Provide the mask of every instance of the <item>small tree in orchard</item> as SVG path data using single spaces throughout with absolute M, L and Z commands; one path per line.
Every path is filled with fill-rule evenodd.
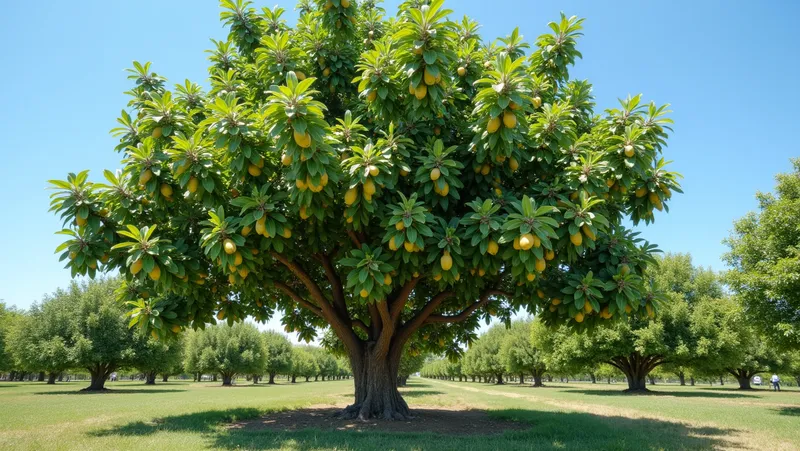
M 792 159 L 793 172 L 777 175 L 777 185 L 774 193 L 757 193 L 759 211 L 747 215 L 734 223 L 733 233 L 727 241 L 730 251 L 725 256 L 725 260 L 733 269 L 726 274 L 728 283 L 740 299 L 750 320 L 764 331 L 772 341 L 788 349 L 797 349 L 800 345 L 800 254 L 796 251 L 800 245 L 800 230 L 797 226 L 797 221 L 800 216 L 800 159 Z
M 272 331 L 267 331 L 262 334 L 266 353 L 265 366 L 262 370 L 269 375 L 269 384 L 275 384 L 274 378 L 278 374 L 285 374 L 290 372 L 292 365 L 292 346 L 289 340 L 283 334 Z
M 168 340 L 159 340 L 152 338 L 137 337 L 138 344 L 135 349 L 135 368 L 145 374 L 146 385 L 152 385 L 156 383 L 156 376 L 161 373 L 165 380 L 170 375 L 180 371 L 183 354 L 183 350 L 182 341 L 177 339 Z
M 311 377 L 319 373 L 313 354 L 309 351 L 307 347 L 301 346 L 294 346 L 292 350 L 291 381 L 292 383 L 296 382 L 296 377 L 304 377 L 307 383 Z
M 473 354 L 476 364 L 477 372 L 485 375 L 494 376 L 496 384 L 504 384 L 503 376 L 507 373 L 506 364 L 501 351 L 504 341 L 508 334 L 505 325 L 496 325 L 491 328 L 476 341 L 471 345 L 466 354 Z
M 17 316 L 16 312 L 7 309 L 4 303 L 0 301 L 0 372 L 9 371 L 14 367 L 14 359 L 9 345 L 10 339 L 9 335 L 12 328 L 12 323 L 16 321 Z
M 187 353 L 192 352 L 197 354 L 195 367 L 199 372 L 217 374 L 221 376 L 223 386 L 231 386 L 233 378 L 238 375 L 260 374 L 264 369 L 266 358 L 266 352 L 261 334 L 254 325 L 246 323 L 238 323 L 232 326 L 222 325 L 212 326 L 196 333 L 187 348 Z
M 417 347 L 407 347 L 404 351 L 399 364 L 398 373 L 398 386 L 405 386 L 409 377 L 413 374 L 420 371 L 425 362 L 427 356 L 418 351 Z
M 90 182 L 86 171 L 56 182 L 52 209 L 64 219 L 66 242 L 58 248 L 72 273 L 93 275 L 99 270 L 119 269 L 127 282 L 122 298 L 133 304 L 133 321 L 164 336 L 219 319 L 232 323 L 251 316 L 260 322 L 281 311 L 286 327 L 310 339 L 316 327 L 330 326 L 346 348 L 355 380 L 355 402 L 342 413 L 345 417 L 406 418 L 410 413 L 395 384 L 405 343 L 418 331 L 430 336 L 425 351 L 455 354 L 472 338 L 480 320 L 495 315 L 506 318 L 519 306 L 539 312 L 543 322 L 589 330 L 657 307 L 643 292 L 641 277 L 654 248 L 623 225 L 652 222 L 679 186 L 662 155 L 671 123 L 666 106 L 644 103 L 639 95 L 625 98 L 618 107 L 596 113 L 588 81 L 570 80 L 568 68 L 581 56 L 576 48 L 583 20 L 564 16 L 530 47 L 517 32 L 496 41 L 483 41 L 473 20 L 452 21 L 441 0 L 404 2 L 391 19 L 373 1 L 339 0 L 304 2 L 298 24 L 292 29 L 281 18 L 281 8 L 259 13 L 244 0 L 222 0 L 222 21 L 231 28 L 229 37 L 210 50 L 210 91 L 186 80 L 171 90 L 149 64 L 134 63 L 130 103 L 117 122 L 122 170 L 106 172 L 104 182 Z M 555 296 L 565 302 L 548 310 Z
M 760 373 L 770 371 L 780 371 L 785 368 L 789 362 L 782 354 L 763 337 L 746 316 L 741 305 L 731 298 L 718 300 L 708 299 L 698 304 L 692 315 L 692 330 L 697 339 L 697 346 L 695 352 L 697 356 L 694 366 L 703 374 L 711 375 L 730 374 L 738 381 L 740 389 L 751 389 L 750 383 L 753 376 Z
M 513 323 L 502 344 L 501 355 L 505 363 L 507 371 L 511 374 L 518 374 L 520 378 L 520 384 L 524 383 L 524 376 L 531 376 L 533 380 L 533 387 L 539 387 L 543 386 L 542 380 L 546 367 L 543 353 L 533 345 L 532 335 L 547 334 L 553 333 L 540 321 L 529 321 L 518 321 Z

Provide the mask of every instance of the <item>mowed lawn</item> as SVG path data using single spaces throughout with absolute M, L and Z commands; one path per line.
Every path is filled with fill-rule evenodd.
M 334 449 L 429 450 L 552 449 L 622 449 L 639 450 L 684 449 L 800 449 L 800 391 L 789 389 L 777 394 L 764 389 L 742 392 L 730 387 L 682 387 L 671 385 L 656 386 L 652 395 L 623 395 L 623 385 L 556 383 L 538 389 L 510 384 L 504 386 L 413 378 L 404 390 L 409 405 L 429 411 L 484 411 L 499 424 L 517 425 L 513 430 L 475 430 L 473 435 L 443 435 L 430 432 L 412 432 L 417 428 L 412 421 L 404 432 L 382 432 L 376 429 L 346 430 L 303 428 L 292 430 L 247 426 L 268 423 L 260 417 L 284 410 L 346 405 L 352 393 L 352 380 L 254 386 L 247 384 L 223 389 L 214 383 L 169 382 L 151 386 L 128 382 L 108 384 L 112 391 L 101 394 L 78 393 L 85 383 L 67 383 L 50 386 L 40 383 L 0 383 L 0 449 L 170 449 L 277 449 L 300 450 Z

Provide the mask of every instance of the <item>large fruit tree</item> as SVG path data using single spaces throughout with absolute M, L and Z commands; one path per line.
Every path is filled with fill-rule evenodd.
M 546 324 L 570 323 L 577 329 L 591 329 L 622 317 L 656 312 L 655 295 L 641 276 L 655 249 L 622 224 L 650 223 L 680 185 L 662 157 L 670 122 L 666 108 L 629 96 L 616 108 L 596 114 L 589 82 L 569 79 L 568 69 L 581 54 L 575 49 L 583 20 L 562 16 L 531 48 L 516 31 L 494 42 L 483 41 L 469 17 L 455 23 L 441 1 L 405 1 L 392 19 L 374 1 L 336 0 L 300 1 L 300 21 L 289 29 L 279 8 L 257 11 L 244 0 L 222 0 L 221 20 L 231 29 L 227 40 L 212 42 L 209 92 L 187 80 L 168 91 L 165 80 L 147 64 L 133 63 L 129 104 L 118 119 L 122 170 L 105 172 L 105 182 L 91 182 L 85 171 L 53 183 L 53 210 L 65 220 L 67 241 L 57 249 L 75 275 L 118 269 L 127 281 L 119 296 L 130 305 L 131 322 L 162 338 L 216 321 L 266 320 L 280 311 L 286 329 L 311 339 L 317 328 L 329 326 L 347 349 L 355 378 L 355 402 L 342 413 L 349 417 L 404 418 L 410 411 L 396 388 L 396 374 L 403 347 L 415 333 L 418 350 L 459 354 L 459 344 L 473 340 L 479 321 L 495 316 L 505 320 L 520 306 L 538 313 Z

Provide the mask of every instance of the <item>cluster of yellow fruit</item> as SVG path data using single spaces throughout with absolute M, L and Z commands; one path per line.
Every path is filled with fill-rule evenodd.
M 260 176 L 262 174 L 262 170 L 264 165 L 264 161 L 262 157 L 257 164 L 250 163 L 248 166 L 248 172 L 251 176 L 256 177 Z
M 518 110 L 520 107 L 516 103 L 512 102 L 509 105 L 510 110 L 505 110 L 502 114 L 502 125 L 509 129 L 514 129 L 517 125 L 517 118 L 513 110 Z M 501 123 L 501 117 L 497 116 L 490 119 L 487 125 L 487 129 L 488 133 L 493 134 L 499 130 Z
M 158 281 L 161 276 L 161 270 L 158 264 L 159 263 L 155 263 L 148 275 L 153 281 Z M 130 269 L 131 273 L 134 275 L 138 274 L 143 268 L 143 262 L 141 258 L 132 263 Z
M 310 176 L 307 176 L 305 180 L 301 179 L 297 179 L 295 182 L 297 188 L 302 191 L 310 190 L 315 193 L 321 192 L 329 182 L 329 178 L 327 173 L 323 173 L 320 179 L 320 184 L 315 186 Z
M 656 192 L 651 192 L 645 187 L 641 187 L 635 190 L 635 194 L 637 198 L 641 198 L 647 195 L 649 200 L 657 210 L 662 211 L 663 209 L 663 204 L 660 198 Z M 658 187 L 668 200 L 672 194 L 668 186 L 659 183 Z
M 245 267 L 240 267 L 243 262 L 242 254 L 237 250 L 237 246 L 230 238 L 223 240 L 223 248 L 226 254 L 234 256 L 234 261 L 232 265 L 229 265 L 229 269 L 231 273 L 229 276 L 229 282 L 233 285 L 236 281 L 234 274 L 238 274 L 243 280 L 249 275 L 249 270 Z

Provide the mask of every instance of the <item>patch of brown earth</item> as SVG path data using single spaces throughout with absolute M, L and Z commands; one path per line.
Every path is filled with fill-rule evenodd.
M 311 428 L 326 431 L 353 431 L 362 432 L 433 433 L 445 435 L 486 435 L 499 434 L 511 430 L 523 430 L 531 428 L 530 424 L 494 418 L 482 410 L 454 410 L 440 407 L 432 408 L 412 408 L 413 419 L 406 421 L 392 421 L 376 420 L 364 421 L 339 419 L 334 415 L 342 409 L 338 407 L 312 407 L 273 413 L 259 419 L 239 422 L 229 425 L 232 429 L 255 430 L 297 431 Z

